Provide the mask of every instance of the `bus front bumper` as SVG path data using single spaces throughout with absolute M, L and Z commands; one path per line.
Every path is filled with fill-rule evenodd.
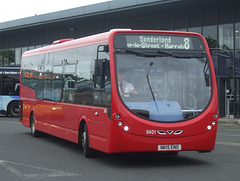
M 201 134 L 190 136 L 185 137 L 165 138 L 158 137 L 140 136 L 124 132 L 117 129 L 114 130 L 114 134 L 111 135 L 109 139 L 109 145 L 105 152 L 109 153 L 113 153 L 136 152 L 159 152 L 164 151 L 162 152 L 171 151 L 196 151 L 205 152 L 212 151 L 215 146 L 217 127 L 212 129 Z

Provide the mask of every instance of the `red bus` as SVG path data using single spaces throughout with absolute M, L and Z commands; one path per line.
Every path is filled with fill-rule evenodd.
M 22 55 L 20 86 L 20 120 L 23 125 L 31 128 L 32 135 L 37 136 L 41 131 L 73 142 L 82 145 L 86 157 L 91 156 L 96 150 L 108 153 L 139 152 L 169 152 L 190 151 L 209 152 L 214 149 L 216 137 L 218 116 L 218 103 L 216 79 L 210 52 L 206 40 L 200 35 L 196 33 L 164 31 L 122 30 L 112 30 L 108 32 L 74 40 L 63 40 L 55 41 L 52 45 L 26 52 Z

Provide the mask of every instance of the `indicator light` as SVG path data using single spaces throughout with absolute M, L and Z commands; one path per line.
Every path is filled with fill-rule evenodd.
M 115 117 L 116 119 L 120 119 L 120 115 L 118 114 L 116 114 Z
M 212 127 L 209 125 L 207 127 L 208 130 L 211 130 Z
M 218 118 L 218 114 L 214 114 L 214 118 Z
M 212 122 L 212 125 L 216 125 L 216 121 L 214 119 Z
M 122 126 L 123 124 L 122 120 L 121 122 L 120 120 L 118 123 L 118 126 Z

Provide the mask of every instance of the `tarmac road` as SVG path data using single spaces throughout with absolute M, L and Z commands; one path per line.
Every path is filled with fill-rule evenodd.
M 144 153 L 136 154 L 120 154 L 108 155 L 102 154 L 95 158 L 86 159 L 78 145 L 48 135 L 44 135 L 38 138 L 33 138 L 30 133 L 30 129 L 25 127 L 20 124 L 18 118 L 0 116 L 0 181 L 20 181 L 24 180 L 45 181 L 57 181 L 76 180 L 91 181 L 136 181 L 180 181 L 184 180 L 205 181 L 237 181 L 240 177 L 240 125 L 220 122 L 215 150 L 213 152 L 201 154 L 197 152 L 180 152 L 178 156 L 174 156 L 163 154 Z

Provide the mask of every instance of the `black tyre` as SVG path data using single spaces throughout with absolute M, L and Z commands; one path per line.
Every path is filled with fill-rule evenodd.
M 167 152 L 167 154 L 173 156 L 177 156 L 179 152 L 180 151 L 170 151 L 172 152 Z
M 85 158 L 86 157 L 91 157 L 95 156 L 94 151 L 93 149 L 89 148 L 89 138 L 87 125 L 85 123 L 84 128 L 82 135 L 82 146 Z
M 35 128 L 35 118 L 33 113 L 32 112 L 30 119 L 31 133 L 33 137 L 35 137 L 39 136 L 39 130 L 38 132 Z
M 10 103 L 8 107 L 8 113 L 10 116 L 17 117 L 19 116 L 19 102 L 15 101 L 11 103 Z

